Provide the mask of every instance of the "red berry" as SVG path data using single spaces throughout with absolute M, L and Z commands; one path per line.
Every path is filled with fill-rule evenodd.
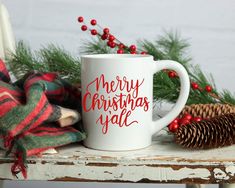
M 87 26 L 86 25 L 82 25 L 81 28 L 82 31 L 86 31 L 87 30 Z
M 176 73 L 174 71 L 170 71 L 169 70 L 168 75 L 170 78 L 175 78 L 176 77 Z
M 112 42 L 110 40 L 109 42 L 108 40 L 107 44 L 110 48 Z
M 84 21 L 84 18 L 81 16 L 80 15 L 77 19 L 79 23 L 80 21 L 80 23 Z
M 124 52 L 122 49 L 118 49 L 117 52 L 119 54 L 123 54 Z
M 109 29 L 108 28 L 104 28 L 103 31 L 104 34 L 108 34 L 109 33 Z
M 116 47 L 116 43 L 114 42 L 109 41 L 111 42 L 110 45 L 111 48 L 115 48 Z
M 199 85 L 197 83 L 193 82 L 191 83 L 191 87 L 195 90 L 199 89 Z
M 106 40 L 108 38 L 108 34 L 103 34 L 101 37 L 102 40 Z
M 179 128 L 179 124 L 177 123 L 172 122 L 168 127 L 169 131 L 172 132 L 177 132 L 175 131 Z
M 129 48 L 130 51 L 133 52 L 131 51 L 136 51 L 136 46 L 135 45 L 131 45 Z
M 190 120 L 186 119 L 182 119 L 181 121 L 180 119 L 180 125 L 186 125 L 190 124 Z
M 180 119 L 179 118 L 175 118 L 172 122 L 173 123 L 179 123 Z
M 91 25 L 95 26 L 97 23 L 98 22 L 94 19 L 93 19 L 90 21 Z
M 119 49 L 123 49 L 125 47 L 123 43 L 120 43 L 119 45 Z
M 195 117 L 191 120 L 194 122 L 199 122 L 203 119 L 199 117 Z
M 185 114 L 182 119 L 185 119 L 190 121 L 192 119 L 192 115 L 188 114 Z
M 109 35 L 109 41 L 114 41 L 115 39 L 116 38 L 112 35 Z
M 208 85 L 205 87 L 205 89 L 207 92 L 211 92 L 212 91 L 212 87 Z
M 133 54 L 136 54 L 136 51 L 132 51 L 129 53 Z
M 144 51 L 141 52 L 142 55 L 146 55 L 147 53 Z
M 97 30 L 96 29 L 92 29 L 91 32 L 92 35 L 97 35 Z

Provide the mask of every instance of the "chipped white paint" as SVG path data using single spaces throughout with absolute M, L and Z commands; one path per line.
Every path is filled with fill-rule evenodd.
M 214 177 L 219 180 L 228 180 L 229 179 L 229 175 L 228 177 L 227 174 L 225 172 L 218 168 L 216 168 L 212 171 L 214 172 Z
M 235 166 L 229 166 L 225 168 L 225 172 L 230 176 L 234 176 L 235 174 Z
M 87 166 L 83 164 L 71 165 L 72 166 L 64 165 L 58 165 L 46 164 L 42 165 L 39 163 L 35 165 L 29 165 L 28 173 L 29 175 L 29 179 L 36 180 L 40 180 L 44 179 L 49 180 L 57 179 L 66 177 L 83 179 L 97 181 L 95 180 L 102 181 L 107 181 L 105 180 L 114 181 L 125 181 L 136 182 L 140 181 L 144 179 L 148 179 L 152 181 L 162 182 L 173 181 L 178 181 L 182 179 L 189 178 L 200 178 L 208 180 L 210 175 L 209 170 L 202 168 L 191 169 L 189 168 L 184 168 L 177 170 L 175 170 L 170 167 L 149 167 L 144 165 L 142 166 L 130 166 L 123 164 L 113 167 L 107 167 Z M 0 169 L 6 169 L 10 167 L 9 163 L 0 165 Z M 10 173 L 1 172 L 0 175 L 3 178 L 8 178 Z
M 233 178 L 235 171 L 235 146 L 226 147 L 221 149 L 192 151 L 183 149 L 173 143 L 172 136 L 164 134 L 164 130 L 156 137 L 154 137 L 153 145 L 145 149 L 128 152 L 110 152 L 93 150 L 86 148 L 79 144 L 75 144 L 58 149 L 58 153 L 45 155 L 41 158 L 29 158 L 28 179 L 31 180 L 49 180 L 80 181 L 108 181 L 149 182 L 176 182 L 187 183 L 191 182 L 196 183 L 219 183 L 223 181 L 231 182 L 235 182 L 235 178 Z M 10 172 L 10 162 L 11 158 L 0 157 L 0 178 L 5 179 L 15 179 Z M 20 175 L 18 179 L 23 179 Z
M 42 154 L 46 155 L 53 154 L 57 154 L 58 153 L 56 149 L 52 148 L 51 148 L 47 150 L 42 153 Z

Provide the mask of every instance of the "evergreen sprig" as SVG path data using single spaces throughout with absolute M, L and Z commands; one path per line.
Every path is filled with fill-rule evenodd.
M 82 46 L 80 50 L 81 54 L 103 54 L 114 53 L 114 51 L 110 48 L 107 46 L 107 43 L 99 38 L 97 39 L 91 39 L 91 41 L 85 41 Z
M 19 41 L 16 46 L 16 53 L 12 54 L 11 59 L 7 60 L 10 67 L 10 71 L 18 78 L 22 77 L 25 74 L 30 71 L 52 72 L 56 72 L 60 74 L 60 76 L 64 78 L 73 83 L 80 82 L 80 63 L 78 58 L 73 56 L 67 51 L 63 48 L 51 44 L 46 47 L 42 47 L 40 50 L 33 52 L 28 45 L 26 45 L 23 41 Z
M 12 54 L 11 59 L 7 60 L 9 62 L 8 64 L 10 67 L 11 72 L 13 72 L 14 76 L 18 78 L 21 77 L 28 72 L 33 70 L 37 70 L 42 71 L 43 69 L 43 65 L 39 63 L 39 62 L 36 58 L 34 53 L 32 52 L 30 48 L 21 41 L 17 43 L 16 50 L 14 54 Z
M 64 78 L 73 83 L 80 82 L 80 67 L 81 69 L 80 63 L 78 58 L 74 57 L 67 51 L 63 48 L 50 44 L 49 46 L 45 47 L 42 48 L 38 53 L 39 57 L 44 65 L 47 66 L 46 69 L 49 72 L 57 72 Z
M 138 48 L 153 56 L 155 60 L 165 60 L 167 59 L 176 61 L 182 64 L 188 72 L 191 82 L 195 82 L 199 84 L 201 88 L 203 88 L 207 85 L 213 86 L 213 92 L 209 93 L 203 89 L 194 90 L 191 88 L 187 104 L 210 103 L 226 103 L 235 105 L 235 98 L 233 94 L 227 90 L 217 91 L 212 75 L 208 75 L 203 72 L 198 65 L 193 65 L 191 62 L 191 58 L 188 53 L 189 44 L 187 40 L 181 38 L 178 33 L 169 32 L 162 36 L 161 36 L 154 42 L 147 40 L 138 41 Z M 44 47 L 40 50 L 32 52 L 30 48 L 21 41 L 17 45 L 16 51 L 13 55 L 13 58 L 8 60 L 11 70 L 17 78 L 30 71 L 35 70 L 46 72 L 57 72 L 69 81 L 73 83 L 80 82 L 80 66 L 79 59 L 73 56 L 64 49 L 54 45 L 51 45 Z M 180 82 L 178 78 L 169 78 L 168 74 L 164 71 L 162 71 L 155 74 L 153 80 L 153 94 L 155 100 L 164 100 L 168 102 L 176 102 L 179 94 L 180 86 Z M 86 41 L 82 46 L 80 51 L 84 54 L 98 54 L 115 53 L 114 50 L 108 47 L 105 41 L 98 39 L 93 39 L 90 41 Z
M 191 57 L 186 56 L 189 45 L 189 44 L 186 39 L 181 39 L 178 33 L 176 32 L 166 32 L 165 35 L 159 37 L 155 42 L 151 42 L 147 40 L 143 40 L 138 42 L 139 44 L 139 48 L 145 50 L 149 54 L 154 56 L 155 60 L 168 59 L 180 62 L 185 68 L 187 68 L 187 64 L 191 61 Z

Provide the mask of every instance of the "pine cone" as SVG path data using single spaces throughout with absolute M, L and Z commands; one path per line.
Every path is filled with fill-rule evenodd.
M 204 120 L 199 122 L 195 122 L 187 125 L 185 126 L 180 126 L 178 129 L 175 133 L 175 141 L 180 145 L 186 148 L 199 149 L 205 149 L 216 148 L 230 145 L 235 144 L 235 113 L 230 113 L 232 114 L 228 114 L 215 117 L 209 120 Z
M 185 107 L 182 112 L 181 111 L 180 117 L 187 113 L 188 113 L 195 117 L 200 117 L 204 119 L 207 118 L 212 118 L 216 116 L 222 115 L 224 114 L 235 113 L 235 106 L 230 105 L 226 104 L 192 104 L 194 105 L 186 106 Z

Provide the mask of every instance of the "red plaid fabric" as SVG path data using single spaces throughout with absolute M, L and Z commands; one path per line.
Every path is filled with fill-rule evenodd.
M 12 167 L 12 173 L 16 175 L 18 172 L 22 172 L 26 179 L 26 173 L 25 164 L 27 156 L 36 155 L 49 148 L 52 148 L 71 143 L 80 141 L 85 138 L 84 132 L 79 130 L 80 126 L 76 124 L 77 128 L 73 127 L 66 127 L 62 128 L 57 125 L 57 121 L 61 116 L 61 112 L 59 106 L 68 107 L 72 109 L 80 110 L 80 91 L 59 77 L 54 73 L 37 73 L 33 72 L 29 73 L 15 83 L 11 84 L 9 74 L 4 63 L 0 59 L 0 147 L 8 152 L 12 152 L 16 157 L 16 161 Z

